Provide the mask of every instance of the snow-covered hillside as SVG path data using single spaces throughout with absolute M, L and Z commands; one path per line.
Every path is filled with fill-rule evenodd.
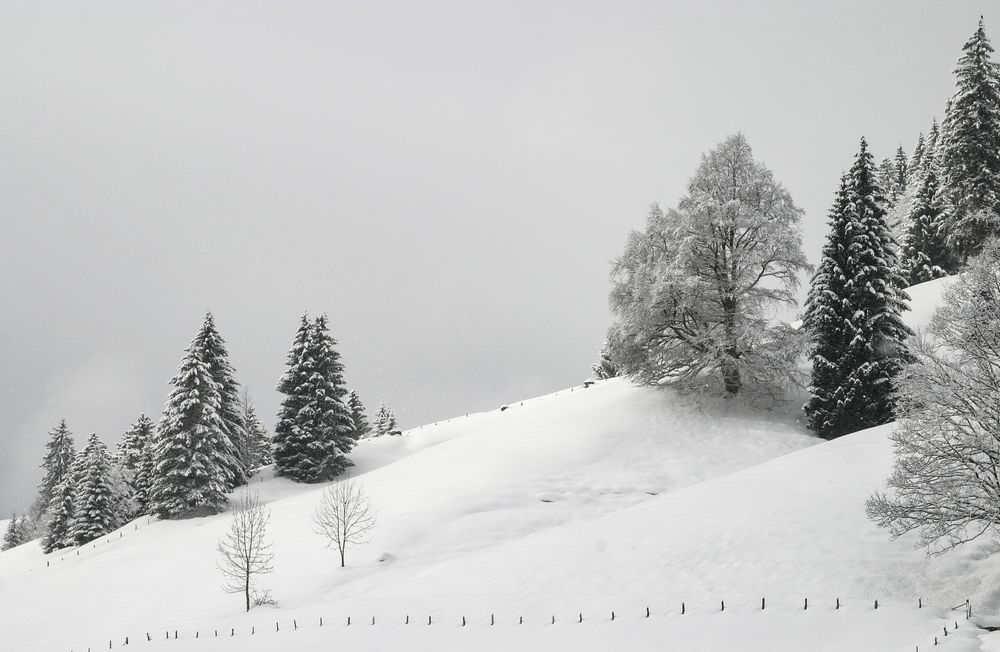
M 976 610 L 1000 606 L 993 589 L 1000 575 L 978 546 L 940 559 L 928 559 L 907 541 L 891 542 L 864 517 L 864 499 L 886 478 L 891 457 L 887 425 L 824 444 L 807 435 L 795 418 L 796 409 L 758 413 L 726 401 L 699 403 L 666 390 L 634 387 L 620 378 L 570 390 L 358 445 L 355 471 L 378 510 L 378 526 L 371 545 L 349 553 L 345 570 L 313 531 L 310 516 L 322 487 L 296 485 L 262 471 L 250 486 L 271 508 L 276 573 L 261 579 L 278 604 L 240 614 L 240 599 L 221 592 L 214 545 L 230 522 L 228 515 L 171 522 L 143 519 L 84 548 L 43 556 L 35 543 L 0 554 L 0 649 L 21 650 L 107 649 L 126 640 L 150 650 L 325 650 L 337 645 L 357 649 L 605 650 L 609 648 L 708 650 L 905 650 L 932 645 L 935 632 L 954 649 L 978 649 L 977 632 L 950 608 L 971 597 Z M 939 281 L 914 290 L 913 326 L 927 318 L 944 285 Z M 946 639 L 941 628 L 959 623 Z

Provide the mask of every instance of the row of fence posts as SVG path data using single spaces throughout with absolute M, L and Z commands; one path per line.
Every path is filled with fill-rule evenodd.
M 966 600 L 964 604 L 955 607 L 951 610 L 964 609 L 966 619 L 971 619 L 972 611 L 970 600 Z M 686 602 L 681 602 L 680 615 L 687 615 Z M 647 606 L 643 616 L 648 619 L 652 616 L 651 608 Z M 767 609 L 766 597 L 762 597 L 760 603 L 762 611 Z M 803 610 L 809 610 L 809 598 L 803 598 Z M 490 613 L 490 626 L 494 626 L 497 621 L 494 613 Z M 835 610 L 840 610 L 841 602 L 838 596 L 834 604 Z M 466 627 L 468 622 L 466 616 L 461 616 L 461 626 Z M 582 612 L 578 612 L 577 623 L 583 623 L 584 619 Z M 724 612 L 727 607 L 723 599 L 720 603 L 720 612 Z M 922 610 L 923 606 L 922 597 L 918 597 L 917 608 Z M 878 610 L 880 602 L 876 598 L 873 603 L 873 609 Z M 616 612 L 612 609 L 609 620 L 616 621 Z M 434 622 L 432 616 L 427 616 L 427 626 L 431 626 Z M 324 619 L 321 615 L 318 619 L 319 628 L 324 626 Z M 297 619 L 292 619 L 293 631 L 298 629 Z M 406 615 L 404 621 L 405 626 L 411 623 L 410 615 Z M 352 626 L 352 617 L 347 615 L 346 626 Z M 275 621 L 275 632 L 280 632 L 280 621 Z M 165 640 L 171 640 L 170 630 L 165 630 Z M 371 617 L 370 626 L 376 626 L 376 616 Z M 552 625 L 556 624 L 556 618 L 553 614 L 549 620 Z M 518 616 L 518 625 L 523 625 L 524 621 L 523 616 Z M 173 639 L 178 639 L 179 630 L 173 630 Z M 147 641 L 152 641 L 152 635 L 147 631 L 146 636 Z M 123 646 L 129 645 L 129 637 L 125 636 Z M 235 628 L 231 628 L 230 637 L 235 637 Z M 948 637 L 948 629 L 944 626 L 943 635 Z M 255 635 L 256 628 L 252 625 L 250 634 Z M 200 638 L 200 630 L 196 630 L 195 639 Z M 113 649 L 113 640 L 109 640 L 109 649 Z M 214 638 L 219 636 L 218 630 L 214 629 Z M 955 620 L 954 629 L 958 629 L 958 624 Z M 938 645 L 938 640 L 936 636 L 934 645 Z M 92 652 L 90 647 L 87 652 Z
M 81 549 L 85 548 L 87 544 L 83 544 L 75 549 L 75 556 L 79 557 Z M 105 536 L 104 542 L 109 544 L 115 539 L 109 534 Z M 90 542 L 92 549 L 96 549 L 100 539 Z M 118 539 L 123 539 L 124 530 L 119 528 L 118 532 L 119 536 Z M 46 568 L 51 567 L 51 559 L 46 559 Z M 138 531 L 138 523 L 133 523 L 133 531 Z M 60 555 L 59 561 L 65 561 L 65 555 Z M 146 524 L 150 523 L 148 515 Z

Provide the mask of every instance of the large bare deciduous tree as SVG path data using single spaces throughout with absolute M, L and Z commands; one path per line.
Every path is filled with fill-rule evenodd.
M 231 528 L 217 546 L 220 557 L 217 565 L 226 578 L 222 588 L 229 593 L 244 593 L 246 611 L 250 610 L 255 577 L 272 572 L 273 555 L 270 544 L 265 539 L 270 513 L 264 509 L 257 494 L 246 494 L 234 507 Z
M 336 548 L 340 555 L 341 568 L 345 566 L 346 548 L 359 546 L 368 542 L 376 521 L 376 515 L 360 483 L 349 477 L 332 484 L 325 489 L 314 513 L 314 521 L 318 533 L 328 539 L 328 546 Z

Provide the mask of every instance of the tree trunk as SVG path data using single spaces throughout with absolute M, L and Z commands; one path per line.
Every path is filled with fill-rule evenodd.
M 248 573 L 245 579 L 245 592 L 246 612 L 249 612 L 250 608 L 250 577 Z
M 724 311 L 725 345 L 723 350 L 724 356 L 721 366 L 725 388 L 728 395 L 733 396 L 737 394 L 741 388 L 741 376 L 738 364 L 739 353 L 736 332 L 736 306 L 727 301 L 723 305 Z
M 741 377 L 739 368 L 736 362 L 736 358 L 731 356 L 729 351 L 727 351 L 727 356 L 724 360 L 722 366 L 722 371 L 725 389 L 728 395 L 732 396 L 737 394 L 741 388 Z
M 340 549 L 340 551 L 341 567 L 344 568 L 345 566 L 345 553 L 344 549 Z

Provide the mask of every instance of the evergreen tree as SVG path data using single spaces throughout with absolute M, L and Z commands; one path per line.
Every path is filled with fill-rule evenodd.
M 359 396 L 355 390 L 350 390 L 347 401 L 354 425 L 355 438 L 359 439 L 367 437 L 371 430 L 371 427 L 366 416 L 364 406 Z
M 219 390 L 203 357 L 203 349 L 196 338 L 187 349 L 176 376 L 170 382 L 173 388 L 168 398 L 156 435 L 153 455 L 154 469 L 150 503 L 151 511 L 163 518 L 175 518 L 190 513 L 217 512 L 227 504 L 227 492 L 234 483 L 232 472 L 232 451 L 226 431 L 227 427 L 221 415 Z
M 957 265 L 948 246 L 946 229 L 948 208 L 939 179 L 940 172 L 932 157 L 928 157 L 916 180 L 916 192 L 910 204 L 902 256 L 902 265 L 909 284 L 913 285 L 944 276 L 955 271 Z
M 106 446 L 95 434 L 91 434 L 83 453 L 85 464 L 75 492 L 74 513 L 70 528 L 70 538 L 78 545 L 84 544 L 112 531 L 120 524 L 117 518 L 111 466 L 111 457 Z
M 862 138 L 860 150 L 850 171 L 843 177 L 830 216 L 830 230 L 820 266 L 813 278 L 807 300 L 803 324 L 811 340 L 812 375 L 809 400 L 804 408 L 811 428 L 825 438 L 832 438 L 892 420 L 893 380 L 910 357 L 904 340 L 912 333 L 903 323 L 900 315 L 906 308 L 905 281 L 898 269 L 897 251 L 886 222 L 885 200 L 866 141 Z
M 124 477 L 129 487 L 129 497 L 133 504 L 134 511 L 132 516 L 148 513 L 151 485 L 153 478 L 153 441 L 155 426 L 152 420 L 143 413 L 124 435 L 118 447 Z
M 918 140 L 907 166 L 907 185 L 909 185 L 911 180 L 913 179 L 921 168 L 925 147 L 925 138 L 922 132 L 918 136 Z
M 279 384 L 279 391 L 285 395 L 275 431 L 275 464 L 280 473 L 300 482 L 319 482 L 332 479 L 352 464 L 346 456 L 356 442 L 353 422 L 345 398 L 347 393 L 343 379 L 343 366 L 335 349 L 336 343 L 329 333 L 326 317 L 321 315 L 311 325 L 305 316 L 289 357 L 289 368 Z
M 46 506 L 51 499 L 54 487 L 63 481 L 72 463 L 75 452 L 74 441 L 65 421 L 63 419 L 49 434 L 49 440 L 46 445 L 46 453 L 43 460 L 44 477 L 39 487 L 40 499 Z
M 248 449 L 249 461 L 249 467 L 251 471 L 274 462 L 271 450 L 271 440 L 264 425 L 259 418 L 248 391 L 244 390 L 241 399 L 243 418 L 247 428 L 249 443 Z
M 613 333 L 617 329 L 612 329 L 600 351 L 599 360 L 591 367 L 595 378 L 600 379 L 606 379 L 618 376 L 620 371 L 613 358 Z
M 309 383 L 315 363 L 311 358 L 307 358 L 307 344 L 310 340 L 312 327 L 307 314 L 304 314 L 287 357 L 287 368 L 280 381 L 277 390 L 284 395 L 280 406 L 273 439 L 273 456 L 277 472 L 284 473 L 284 469 L 291 469 L 297 466 L 300 457 L 306 453 L 302 450 L 299 414 L 305 407 L 308 401 Z
M 891 201 L 895 203 L 900 195 L 905 191 L 906 183 L 909 176 L 908 160 L 902 146 L 899 145 L 894 160 L 894 172 Z
M 46 529 L 42 541 L 42 548 L 45 553 L 49 553 L 55 550 L 75 545 L 71 532 L 75 514 L 75 484 L 71 475 L 67 475 L 62 482 L 53 489 L 52 497 L 46 511 Z
M 963 53 L 955 70 L 957 85 L 943 129 L 946 135 L 942 152 L 946 171 L 946 186 L 953 209 L 948 230 L 953 251 L 962 262 L 980 251 L 986 239 L 1000 232 L 1000 118 L 1000 67 L 990 59 L 993 51 L 981 17 L 977 30 L 963 47 Z
M 213 315 L 207 312 L 202 328 L 195 339 L 196 346 L 200 347 L 203 362 L 207 365 L 210 373 L 218 389 L 220 403 L 218 411 L 224 425 L 224 439 L 221 443 L 230 482 L 227 486 L 227 491 L 231 491 L 234 487 L 246 484 L 249 476 L 249 465 L 252 457 L 250 441 L 243 415 L 239 385 L 235 379 L 235 371 L 229 361 L 229 357 L 225 342 L 216 328 Z
M 3 538 L 0 542 L 0 551 L 4 551 L 18 546 L 25 542 L 23 538 L 23 518 L 13 514 L 9 522 Z
M 380 402 L 379 406 L 376 412 L 372 428 L 372 437 L 376 437 L 390 434 L 397 430 L 396 418 L 392 410 L 384 402 Z

